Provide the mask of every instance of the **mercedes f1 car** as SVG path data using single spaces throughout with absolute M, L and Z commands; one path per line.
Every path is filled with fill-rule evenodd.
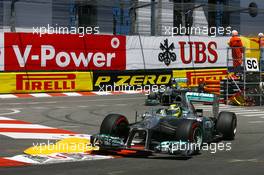
M 187 92 L 177 98 L 181 100 L 175 103 L 172 108 L 161 108 L 157 110 L 152 110 L 141 115 L 141 120 L 138 121 L 138 115 L 136 115 L 136 122 L 130 124 L 125 116 L 118 114 L 110 114 L 105 117 L 101 125 L 99 134 L 93 136 L 91 143 L 95 146 L 99 146 L 101 150 L 127 150 L 154 153 L 181 154 L 187 156 L 195 154 L 199 152 L 203 143 L 210 143 L 220 139 L 226 139 L 231 140 L 235 138 L 237 123 L 237 119 L 235 113 L 229 112 L 218 112 L 219 108 L 218 97 L 213 94 L 192 92 Z M 213 103 L 213 116 L 209 117 L 203 115 L 202 109 L 195 109 L 193 103 L 196 102 L 209 102 Z
M 166 88 L 162 88 L 155 92 L 150 92 L 150 93 L 146 95 L 145 105 L 148 106 L 153 106 L 161 104 L 163 106 L 168 106 L 178 101 L 178 97 L 183 95 L 187 92 L 190 91 L 194 91 L 194 89 L 185 88 L 181 88 L 179 85 L 179 83 L 187 83 L 187 79 L 185 78 L 172 78 L 170 84 Z M 200 92 L 202 92 L 201 89 L 200 85 L 195 91 Z

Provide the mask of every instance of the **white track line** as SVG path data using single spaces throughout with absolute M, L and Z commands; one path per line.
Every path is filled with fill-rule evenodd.
M 15 120 L 15 119 L 4 117 L 0 117 L 0 120 Z
M 66 92 L 62 94 L 65 94 L 63 95 L 72 96 L 82 96 L 82 95 L 76 92 Z
M 9 98 L 18 98 L 18 97 L 12 94 L 2 94 L 4 95 L 0 95 L 0 98 L 4 99 Z
M 23 129 L 30 128 L 35 128 L 42 129 L 53 128 L 51 127 L 46 126 L 35 124 L 0 124 L 0 128 L 25 128 Z
M 248 117 L 260 116 L 264 116 L 264 113 L 260 114 L 253 114 L 249 115 L 251 114 L 247 115 L 242 115 Z
M 32 94 L 29 94 L 35 97 L 50 97 L 52 96 L 46 93 L 36 93 Z
M 10 115 L 20 113 L 21 111 L 17 109 L 7 109 L 12 111 L 13 112 L 5 113 L 0 113 L 0 117 L 2 115 Z
M 263 114 L 264 115 L 263 111 L 242 111 L 235 114 L 239 114 L 243 115 L 246 114 L 244 115 L 251 114 Z
M 39 133 L 29 133 L 7 132 L 1 132 L 0 134 L 3 135 L 16 139 L 45 139 L 56 140 L 65 138 L 76 137 L 86 138 L 90 138 L 90 135 L 78 134 L 59 134 Z
M 247 123 L 255 124 L 260 123 L 264 123 L 264 121 L 251 121 Z
M 109 92 L 99 91 L 97 92 L 93 92 L 94 94 L 99 95 L 111 95 L 113 94 Z

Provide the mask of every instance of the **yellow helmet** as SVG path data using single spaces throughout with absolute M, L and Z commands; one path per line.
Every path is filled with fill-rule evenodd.
M 169 106 L 171 107 L 168 108 L 168 115 L 174 116 L 178 118 L 180 118 L 182 113 L 182 111 L 179 105 L 177 104 L 173 104 Z

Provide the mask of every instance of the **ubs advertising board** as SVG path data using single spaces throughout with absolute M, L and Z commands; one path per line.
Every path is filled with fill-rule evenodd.
M 135 36 L 128 36 L 126 43 L 126 55 L 127 59 L 126 64 L 126 70 L 137 69 L 180 69 L 185 68 L 189 69 L 194 68 L 205 68 L 226 67 L 227 63 L 227 52 L 228 42 L 231 37 L 218 37 L 196 36 L 191 36 L 190 38 L 187 36 L 160 37 L 141 37 L 141 43 L 139 37 Z

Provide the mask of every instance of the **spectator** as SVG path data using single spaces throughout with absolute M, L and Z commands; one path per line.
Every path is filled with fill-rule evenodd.
M 238 37 L 238 32 L 235 30 L 232 31 L 232 36 L 229 42 L 229 46 L 231 47 L 232 51 L 233 65 L 233 69 L 235 74 L 240 73 L 241 73 L 243 69 L 242 67 L 243 59 L 242 60 L 243 54 L 243 45 L 241 40 L 239 36 Z
M 259 39 L 259 43 L 260 55 L 260 67 L 261 71 L 264 71 L 264 34 L 263 33 L 259 33 L 258 35 Z

